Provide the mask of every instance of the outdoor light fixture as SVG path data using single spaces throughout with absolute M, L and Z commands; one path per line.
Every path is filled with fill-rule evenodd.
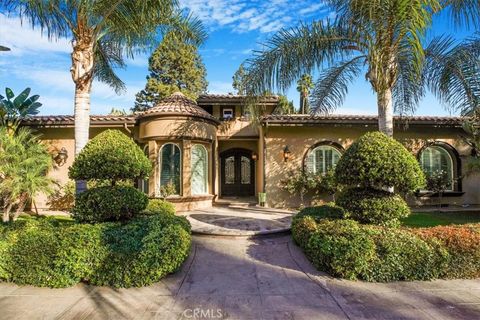
M 256 161 L 258 157 L 256 153 L 252 153 L 252 158 L 255 162 Z
M 291 150 L 290 152 L 289 148 L 287 144 L 283 150 L 283 157 L 285 162 L 286 162 L 290 159 L 291 155 Z
M 58 166 L 63 166 L 66 162 L 68 158 L 68 152 L 66 148 L 64 147 L 62 147 L 58 153 L 57 153 L 53 159 Z

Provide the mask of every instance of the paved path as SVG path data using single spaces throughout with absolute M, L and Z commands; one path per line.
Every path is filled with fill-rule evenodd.
M 250 206 L 246 207 L 242 206 L 235 207 L 231 206 L 229 207 L 214 207 L 206 209 L 200 209 L 177 213 L 180 215 L 186 216 L 192 227 L 192 232 L 196 234 L 211 235 L 238 236 L 242 236 L 263 235 L 284 232 L 290 230 L 291 223 L 293 212 L 285 210 Z
M 376 284 L 335 280 L 314 270 L 287 235 L 261 239 L 195 237 L 191 256 L 180 271 L 154 286 L 144 288 L 115 290 L 107 288 L 94 288 L 81 285 L 67 289 L 49 289 L 0 284 L 0 319 L 7 319 L 234 319 L 434 319 L 480 319 L 480 280 L 447 281 Z

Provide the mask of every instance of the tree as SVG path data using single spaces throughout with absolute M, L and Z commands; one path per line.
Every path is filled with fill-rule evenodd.
M 311 75 L 307 74 L 305 74 L 301 76 L 300 80 L 297 81 L 297 90 L 300 94 L 300 114 L 306 114 L 310 113 L 309 100 L 308 102 L 310 91 L 314 86 Z
M 154 43 L 158 31 L 178 30 L 182 35 L 195 42 L 200 43 L 204 40 L 205 36 L 202 26 L 199 21 L 190 17 L 184 17 L 177 9 L 177 2 L 173 0 L 119 0 L 113 2 L 109 0 L 87 0 L 83 1 L 73 0 L 66 1 L 56 0 L 0 0 L 0 8 L 19 15 L 21 19 L 30 23 L 32 27 L 39 27 L 42 31 L 46 31 L 50 38 L 67 37 L 72 37 L 71 74 L 75 87 L 75 155 L 79 154 L 89 139 L 90 94 L 93 80 L 96 79 L 109 85 L 118 93 L 124 90 L 125 85 L 115 73 L 115 69 L 125 67 L 124 56 L 133 57 L 138 50 L 147 50 Z M 77 191 L 83 191 L 85 187 L 85 181 L 77 182 Z
M 293 102 L 294 101 L 289 101 L 287 97 L 283 95 L 278 95 L 278 104 L 274 111 L 275 114 L 294 114 L 295 112 L 295 108 Z
M 11 134 L 15 131 L 22 120 L 39 113 L 39 109 L 42 105 L 38 100 L 40 95 L 34 95 L 30 97 L 29 96 L 31 88 L 25 88 L 17 97 L 10 88 L 5 88 L 5 97 L 0 94 L 0 125 L 6 127 L 9 134 Z
M 458 24 L 478 22 L 478 2 L 454 0 L 449 1 L 429 0 L 416 1 L 402 0 L 369 1 L 357 0 L 330 0 L 330 4 L 337 13 L 339 18 L 335 20 L 323 20 L 280 31 L 267 41 L 265 50 L 256 52 L 255 56 L 248 61 L 247 90 L 249 94 L 254 95 L 278 87 L 283 91 L 302 75 L 323 68 L 313 90 L 311 100 L 314 113 L 328 113 L 342 103 L 348 91 L 348 85 L 366 69 L 366 77 L 377 96 L 379 130 L 390 136 L 393 136 L 393 111 L 403 112 L 415 110 L 425 91 L 425 85 L 438 94 L 448 92 L 430 77 L 424 77 L 428 67 L 432 67 L 439 57 L 447 55 L 450 47 L 446 45 L 445 39 L 437 38 L 428 46 L 430 53 L 423 46 L 425 39 L 425 33 L 430 26 L 433 14 L 448 7 Z M 455 64 L 451 63 L 443 69 L 445 75 L 455 79 L 462 78 L 462 72 Z
M 187 42 L 173 32 L 169 32 L 164 38 L 161 43 L 153 53 L 149 60 L 149 69 L 150 73 L 147 77 L 147 82 L 145 88 L 139 92 L 136 96 L 134 111 L 142 111 L 153 106 L 162 99 L 169 96 L 174 93 L 179 91 L 195 101 L 199 95 L 206 92 L 208 84 L 206 80 L 206 69 L 198 52 L 198 48 L 195 44 Z
M 6 127 L 0 127 L 0 194 L 3 200 L 3 222 L 8 222 L 10 219 L 10 214 L 12 209 L 17 206 L 16 212 L 13 216 L 13 220 L 17 219 L 19 215 L 24 209 L 28 201 L 33 199 L 38 193 L 44 193 L 49 194 L 53 192 L 52 185 L 55 181 L 47 176 L 48 171 L 52 168 L 52 159 L 45 146 L 41 144 L 37 136 L 33 135 L 30 130 L 24 127 L 19 128 L 15 134 L 8 134 Z
M 7 47 L 0 45 L 0 52 L 5 51 L 10 51 L 11 49 Z
M 232 78 L 233 81 L 232 84 L 233 89 L 235 89 L 237 95 L 245 95 L 246 93 L 245 82 L 244 84 L 246 72 L 243 62 L 239 67 L 239 69 L 237 70 Z

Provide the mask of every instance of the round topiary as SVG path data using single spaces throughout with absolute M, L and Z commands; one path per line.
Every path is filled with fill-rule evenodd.
M 381 189 L 390 187 L 394 187 L 397 192 L 412 192 L 424 186 L 425 184 L 425 176 L 417 160 L 402 144 L 380 132 L 370 132 L 361 137 L 349 147 L 339 161 L 335 169 L 335 174 L 339 183 L 345 185 Z
M 175 206 L 171 203 L 167 201 L 160 199 L 150 199 L 146 208 L 144 212 L 146 214 L 160 214 L 175 215 L 176 209 L 175 211 Z
M 137 144 L 130 138 L 118 130 L 106 130 L 90 140 L 77 157 L 69 170 L 69 178 L 77 180 L 108 180 L 112 181 L 134 179 L 147 178 L 152 170 L 152 166 L 149 160 Z
M 397 226 L 399 223 L 399 219 L 406 217 L 410 214 L 410 209 L 405 201 L 397 194 L 391 193 L 387 191 L 373 189 L 351 188 L 344 191 L 339 195 L 336 203 L 347 211 L 350 218 L 362 223 L 389 226 Z
M 310 216 L 316 220 L 327 218 L 334 219 L 342 219 L 347 218 L 347 214 L 345 210 L 341 207 L 334 204 L 328 204 L 324 205 L 311 207 L 307 207 L 299 211 L 295 218 L 305 216 Z
M 122 221 L 130 219 L 145 209 L 148 203 L 148 197 L 142 192 L 132 187 L 110 186 L 100 187 L 87 190 L 77 195 L 75 206 L 72 213 L 74 219 L 80 222 L 92 223 L 110 221 Z

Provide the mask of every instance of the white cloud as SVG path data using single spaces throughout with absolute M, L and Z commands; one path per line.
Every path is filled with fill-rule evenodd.
M 41 29 L 31 29 L 27 22 L 22 23 L 18 17 L 9 17 L 0 13 L 0 38 L 1 44 L 10 48 L 12 50 L 7 54 L 10 56 L 20 56 L 26 54 L 38 53 L 42 54 L 46 52 L 53 53 L 69 53 L 71 50 L 70 42 L 65 38 L 61 38 L 57 40 L 53 39 L 49 40 L 46 34 L 42 34 Z
M 242 33 L 257 30 L 263 33 L 268 33 L 276 31 L 289 25 L 290 21 L 301 20 L 307 15 L 309 16 L 320 11 L 325 8 L 325 4 L 304 0 L 292 1 L 282 0 L 260 1 L 226 0 L 181 0 L 181 6 L 190 10 L 203 21 L 208 26 L 213 29 L 221 27 L 227 27 L 238 33 Z

